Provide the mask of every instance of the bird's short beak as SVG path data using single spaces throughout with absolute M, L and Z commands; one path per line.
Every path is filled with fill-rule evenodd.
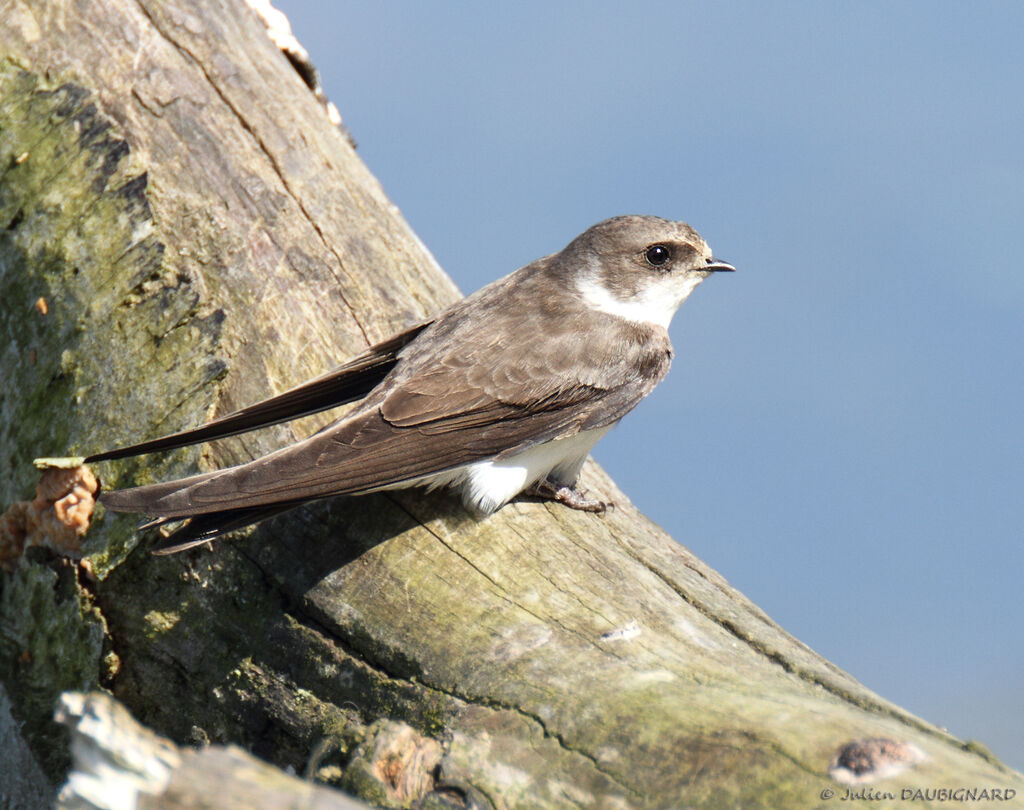
M 713 256 L 707 260 L 707 266 L 703 269 L 711 272 L 728 271 L 730 272 L 735 271 L 735 267 L 728 263 Z

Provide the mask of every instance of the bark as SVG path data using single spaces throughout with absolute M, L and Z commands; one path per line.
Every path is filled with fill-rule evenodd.
M 284 810 L 301 807 L 308 810 L 367 810 L 369 805 L 275 769 L 234 746 L 209 746 L 196 750 L 183 749 L 143 728 L 114 699 L 102 694 L 83 695 L 67 692 L 61 699 L 56 712 L 58 720 L 71 730 L 76 764 L 56 802 L 56 810 L 109 810 L 113 807 L 170 808 L 177 810 Z
M 0 683 L 0 776 L 0 806 L 16 808 L 44 808 L 49 806 L 52 795 L 52 789 L 45 775 L 33 756 L 31 751 L 19 732 L 18 724 L 11 715 L 11 708 L 4 686 Z
M 25 740 L 55 786 L 68 766 L 66 732 L 48 719 L 60 691 L 104 686 L 146 724 L 179 743 L 236 743 L 279 766 L 305 770 L 379 805 L 514 807 L 812 807 L 844 777 L 896 795 L 872 806 L 898 806 L 901 788 L 975 785 L 1024 791 L 1022 775 L 877 696 L 786 633 L 717 574 L 639 513 L 595 465 L 587 463 L 585 485 L 618 507 L 602 517 L 526 500 L 479 521 L 444 494 L 401 493 L 328 501 L 275 518 L 247 534 L 179 557 L 153 558 L 139 542 L 133 517 L 98 514 L 86 542 L 87 566 L 36 556 L 4 577 L 0 599 L 0 672 Z M 236 1 L 8 0 L 0 4 L 0 316 L 4 387 L 0 408 L 4 503 L 27 497 L 34 485 L 33 456 L 88 453 L 192 426 L 309 378 L 456 299 L 458 295 L 250 10 Z M 206 447 L 96 466 L 108 487 L 159 480 L 246 459 L 311 431 L 333 413 Z M 889 739 L 876 758 L 848 742 Z M 904 772 L 884 781 L 885 764 Z

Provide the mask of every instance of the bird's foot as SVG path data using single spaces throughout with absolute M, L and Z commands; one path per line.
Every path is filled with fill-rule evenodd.
M 614 504 L 586 497 L 586 491 L 577 489 L 573 486 L 562 484 L 548 480 L 542 480 L 526 490 L 524 494 L 558 502 L 572 509 L 596 513 L 604 513 L 609 507 L 614 508 Z

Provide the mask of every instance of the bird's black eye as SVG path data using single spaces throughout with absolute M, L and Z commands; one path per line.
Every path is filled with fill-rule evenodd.
M 660 244 L 656 244 L 647 248 L 644 254 L 647 262 L 651 265 L 657 267 L 662 266 L 670 260 L 671 256 L 670 250 L 667 246 Z

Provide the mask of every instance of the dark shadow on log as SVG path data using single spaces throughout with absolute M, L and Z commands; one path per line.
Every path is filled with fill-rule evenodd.
M 237 743 L 277 765 L 301 772 L 324 751 L 314 773 L 380 805 L 405 806 L 443 793 L 490 807 L 815 807 L 826 789 L 849 778 L 890 789 L 977 784 L 1024 791 L 1024 779 L 984 752 L 889 703 L 787 634 L 725 580 L 639 513 L 595 464 L 586 465 L 583 485 L 618 508 L 598 517 L 532 501 L 515 502 L 487 519 L 472 518 L 448 496 L 408 493 L 326 501 L 275 517 L 251 533 L 175 557 L 153 557 L 139 546 L 132 517 L 97 514 L 86 547 L 86 564 L 25 562 L 0 584 L 0 673 L 25 741 L 56 785 L 67 763 L 66 737 L 48 719 L 60 692 L 104 686 L 141 720 L 179 744 Z M 33 486 L 35 456 L 91 452 L 195 426 L 312 378 L 457 299 L 456 292 L 245 4 L 231 0 L 102 0 L 89 4 L 8 2 L 0 32 L 0 347 L 5 375 L 0 437 L 4 501 L 23 499 Z M 97 470 L 110 487 L 155 481 L 245 460 L 316 430 L 332 413 L 291 425 L 141 460 L 104 462 Z M 860 766 L 887 751 L 895 768 Z

